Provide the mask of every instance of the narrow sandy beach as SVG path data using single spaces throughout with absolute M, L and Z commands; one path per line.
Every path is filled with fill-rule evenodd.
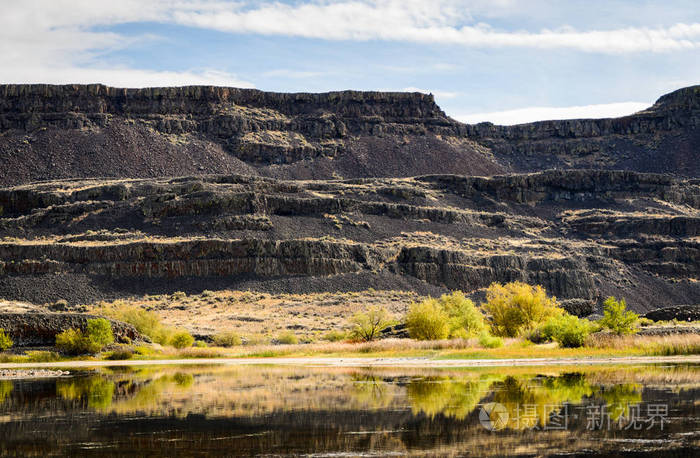
M 79 368 L 128 366 L 169 365 L 228 365 L 232 366 L 255 365 L 278 365 L 328 367 L 423 367 L 430 368 L 527 366 L 628 364 L 673 363 L 700 363 L 700 354 L 690 356 L 582 358 L 539 358 L 517 359 L 457 359 L 441 360 L 425 358 L 327 358 L 321 357 L 279 358 L 226 358 L 151 360 L 101 361 L 81 361 L 40 363 L 0 364 L 0 369 L 41 368 Z

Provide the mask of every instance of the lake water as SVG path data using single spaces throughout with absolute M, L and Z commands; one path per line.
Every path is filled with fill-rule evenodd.
M 604 366 L 454 369 L 407 369 L 307 368 L 268 366 L 197 366 L 110 368 L 74 371 L 71 376 L 52 379 L 0 381 L 0 454 L 14 456 L 76 455 L 81 456 L 269 456 L 504 456 L 700 456 L 700 366 L 689 365 Z

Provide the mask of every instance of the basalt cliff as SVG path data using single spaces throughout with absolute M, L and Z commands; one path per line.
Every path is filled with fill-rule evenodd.
M 464 125 L 447 117 L 429 95 L 351 91 L 321 94 L 279 94 L 243 89 L 208 87 L 118 89 L 101 86 L 6 85 L 0 89 L 0 298 L 41 303 L 64 299 L 74 304 L 139 294 L 210 289 L 246 289 L 274 292 L 297 292 L 380 289 L 409 290 L 432 295 L 459 288 L 478 298 L 491 282 L 521 281 L 542 284 L 576 315 L 599 311 L 604 296 L 624 296 L 637 311 L 700 303 L 700 87 L 686 88 L 664 96 L 647 110 L 618 119 L 551 121 L 514 126 Z
M 606 295 L 624 296 L 639 310 L 697 302 L 700 292 L 700 181 L 622 171 L 580 170 L 517 174 L 487 178 L 450 175 L 320 181 L 298 181 L 234 175 L 155 179 L 65 180 L 0 189 L 0 296 L 40 303 L 64 298 L 76 304 L 107 297 L 179 290 L 250 289 L 278 292 L 298 292 L 376 289 L 414 290 L 427 295 L 458 288 L 476 295 L 491 283 L 518 280 L 544 285 L 574 312 L 583 315 L 595 312 Z
M 538 122 L 513 126 L 496 126 L 489 123 L 466 125 L 449 118 L 436 104 L 432 96 L 418 93 L 345 92 L 284 94 L 223 87 L 199 87 L 120 89 L 97 85 L 0 85 L 0 184 L 8 185 L 48 179 L 86 177 L 158 177 L 213 173 L 235 173 L 287 179 L 314 179 L 411 176 L 439 173 L 477 175 L 573 168 L 616 169 L 700 177 L 697 147 L 700 142 L 700 86 L 685 88 L 663 96 L 650 109 L 622 118 Z

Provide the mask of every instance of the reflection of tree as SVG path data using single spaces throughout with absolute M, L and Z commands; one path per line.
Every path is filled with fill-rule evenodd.
M 12 381 L 6 380 L 0 380 L 0 404 L 2 404 L 8 396 L 13 390 L 14 386 Z
M 474 410 L 481 399 L 488 390 L 493 380 L 492 378 L 482 378 L 474 380 L 463 380 L 446 377 L 428 377 L 411 381 L 407 387 L 407 393 L 413 409 L 415 413 L 422 412 L 430 417 L 440 414 L 458 419 L 464 419 Z
M 190 388 L 194 383 L 194 377 L 192 374 L 179 372 L 173 375 L 173 380 L 178 387 L 185 389 Z
M 58 379 L 56 383 L 56 392 L 65 399 L 74 400 L 86 399 L 88 407 L 100 410 L 106 410 L 112 407 L 127 405 L 136 410 L 156 405 L 162 400 L 164 392 L 173 387 L 184 390 L 191 388 L 194 383 L 194 375 L 183 372 L 178 372 L 172 375 L 164 375 L 160 377 L 140 382 L 133 379 L 125 380 L 120 380 L 108 374 L 64 379 Z M 118 386 L 117 396 L 114 394 Z
M 642 399 L 641 386 L 637 384 L 626 383 L 628 384 L 619 384 L 604 388 L 601 392 L 601 397 L 605 400 L 607 409 L 610 419 L 615 421 L 623 417 L 628 417 L 630 406 L 640 403 Z
M 390 405 L 394 396 L 390 390 L 388 384 L 380 378 L 371 374 L 354 374 L 352 377 L 353 394 L 356 400 L 362 404 L 375 409 L 386 407 Z
M 80 377 L 65 379 L 58 379 L 56 382 L 56 393 L 65 399 L 72 400 L 78 400 L 86 398 L 88 407 L 100 410 L 109 408 L 111 406 L 115 389 L 114 382 L 101 376 L 91 376 L 87 377 Z
M 593 389 L 586 381 L 585 377 L 580 374 L 566 374 L 558 377 L 508 377 L 502 382 L 494 386 L 494 401 L 504 405 L 509 415 L 508 427 L 515 429 L 525 429 L 549 424 L 551 414 L 559 411 L 565 402 L 578 403 L 585 396 L 593 395 Z

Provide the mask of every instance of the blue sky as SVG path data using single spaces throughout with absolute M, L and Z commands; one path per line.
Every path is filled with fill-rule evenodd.
M 466 122 L 489 121 L 506 124 L 553 118 L 616 116 L 633 112 L 651 104 L 659 95 L 681 87 L 700 83 L 700 7 L 697 0 L 664 1 L 580 0 L 312 0 L 308 1 L 136 0 L 48 0 L 0 1 L 0 82 L 98 83 L 127 87 L 209 84 L 259 88 L 263 90 L 316 92 L 347 89 L 433 92 L 440 106 L 451 116 Z

